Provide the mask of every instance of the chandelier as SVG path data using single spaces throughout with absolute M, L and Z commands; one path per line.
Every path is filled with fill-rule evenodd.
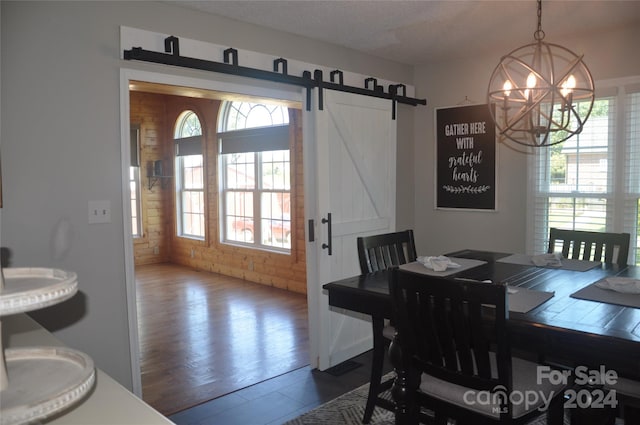
M 537 0 L 537 29 L 534 34 L 535 42 L 516 49 L 504 56 L 491 75 L 487 93 L 487 101 L 492 116 L 500 135 L 521 145 L 539 147 L 556 145 L 581 132 L 592 110 L 594 99 L 594 86 L 592 77 L 582 58 L 564 47 L 542 41 L 545 35 L 541 26 L 541 0 Z

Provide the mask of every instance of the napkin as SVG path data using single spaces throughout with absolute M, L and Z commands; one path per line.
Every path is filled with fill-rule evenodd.
M 610 277 L 596 283 L 597 287 L 614 291 L 622 293 L 631 294 L 640 294 L 640 280 L 631 278 L 617 277 Z
M 426 256 L 424 257 L 418 257 L 417 261 L 424 265 L 427 268 L 436 271 L 444 271 L 448 268 L 456 268 L 460 267 L 460 265 L 452 261 L 446 256 Z
M 550 253 L 548 254 L 542 254 L 534 256 L 533 255 L 531 259 L 534 264 L 539 267 L 562 267 L 562 254 L 558 253 Z

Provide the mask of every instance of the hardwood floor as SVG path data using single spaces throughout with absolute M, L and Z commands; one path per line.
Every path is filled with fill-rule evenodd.
M 308 366 L 282 375 L 169 416 L 169 419 L 178 425 L 280 425 L 312 409 L 368 382 L 371 367 L 372 351 L 368 351 L 349 361 L 354 362 L 357 367 L 337 376 L 324 372 L 313 370 Z M 387 360 L 385 366 L 385 373 L 393 370 Z
M 163 414 L 169 415 L 308 365 L 309 361 L 308 321 L 306 296 L 241 280 L 171 264 L 136 266 L 137 300 L 143 399 Z

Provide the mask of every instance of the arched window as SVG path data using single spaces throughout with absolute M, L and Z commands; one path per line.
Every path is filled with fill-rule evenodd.
M 199 118 L 194 111 L 186 110 L 177 119 L 174 131 L 174 138 L 176 150 L 176 207 L 177 227 L 179 236 L 201 239 L 205 237 L 204 172 L 202 146 L 202 131 Z
M 222 119 L 220 120 L 219 131 L 224 132 L 254 128 L 276 126 L 288 125 L 289 121 L 288 108 L 278 105 L 272 105 L 244 102 L 226 102 L 223 108 Z
M 221 238 L 223 242 L 244 244 L 262 248 L 289 252 L 291 248 L 291 192 L 289 134 L 289 117 L 287 108 L 281 105 L 231 101 L 224 103 L 221 110 L 219 125 L 220 160 L 219 175 L 221 198 Z

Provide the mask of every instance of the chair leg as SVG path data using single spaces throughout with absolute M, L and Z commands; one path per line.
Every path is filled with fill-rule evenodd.
M 436 412 L 435 415 L 434 420 L 434 424 L 437 425 L 447 425 L 449 421 L 448 420 L 447 416 Z
M 547 425 L 564 425 L 564 397 L 559 396 L 551 401 L 550 406 L 548 406 L 547 417 Z
M 627 405 L 623 405 L 623 417 L 625 425 L 629 425 L 640 424 L 640 407 L 638 407 Z
M 373 337 L 373 354 L 370 379 L 370 383 L 367 401 L 362 421 L 365 425 L 369 423 L 379 394 L 384 362 L 384 357 L 386 348 L 385 339 L 383 335 L 384 319 L 382 318 L 372 317 Z

